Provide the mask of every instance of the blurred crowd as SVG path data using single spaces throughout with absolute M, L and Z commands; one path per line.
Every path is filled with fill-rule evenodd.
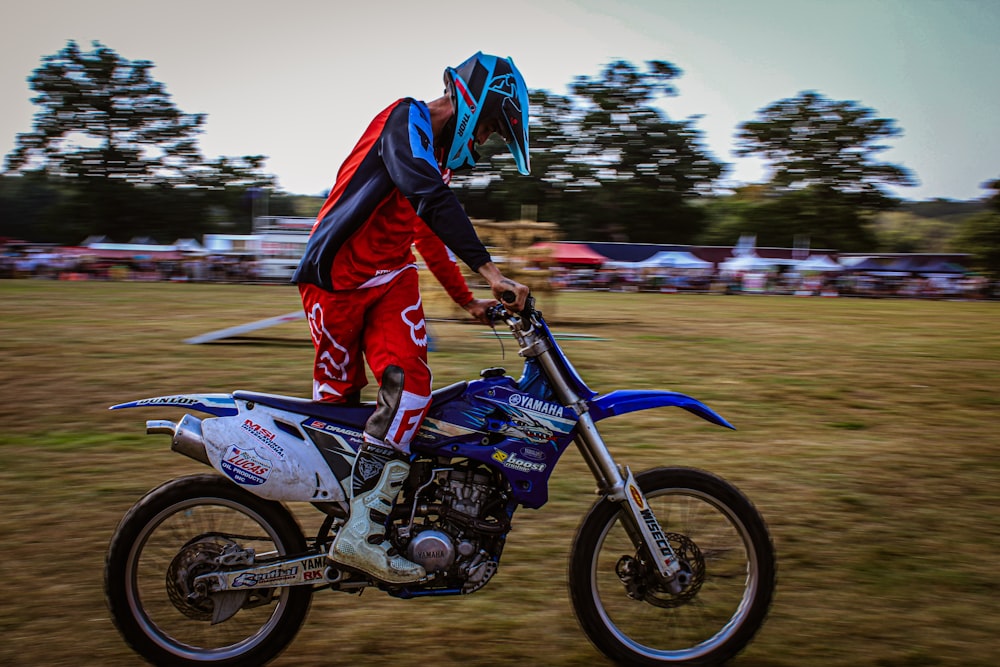
M 1000 298 L 1000 283 L 975 274 L 922 275 L 917 273 L 840 272 L 802 273 L 792 270 L 731 272 L 708 269 L 677 269 L 635 270 L 615 268 L 577 268 L 556 266 L 548 268 L 537 266 L 524 269 L 532 279 L 528 284 L 546 283 L 545 287 L 554 290 L 599 290 L 617 292 L 703 293 L 722 294 L 783 294 L 787 295 L 971 299 Z M 263 276 L 257 261 L 247 257 L 224 255 L 186 256 L 167 260 L 138 257 L 112 259 L 39 252 L 0 254 L 0 278 L 71 280 L 207 282 L 284 282 L 288 276 Z
M 51 253 L 9 253 L 0 255 L 0 278 L 33 278 L 67 280 L 96 280 L 224 282 L 256 282 L 256 262 L 250 259 L 232 256 L 218 255 L 195 256 L 164 260 L 139 257 L 110 259 L 84 255 L 74 256 Z
M 553 269 L 550 279 L 555 289 L 658 292 L 669 293 L 678 292 L 728 294 L 780 294 L 802 296 L 837 296 L 977 299 L 1000 298 L 1000 282 L 990 281 L 985 276 L 968 274 L 931 275 L 909 274 L 883 275 L 867 272 L 814 273 L 758 271 L 732 272 L 709 270 L 645 271 L 580 268 L 578 269 Z

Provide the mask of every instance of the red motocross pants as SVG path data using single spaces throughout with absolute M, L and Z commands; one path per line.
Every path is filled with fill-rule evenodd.
M 409 453 L 409 444 L 419 428 L 430 402 L 432 376 L 427 361 L 427 333 L 421 301 L 417 270 L 407 268 L 387 284 L 357 289 L 328 292 L 312 284 L 300 283 L 299 289 L 315 348 L 315 360 L 313 374 L 313 400 L 341 402 L 368 384 L 363 359 L 367 363 L 380 387 L 376 412 L 365 427 L 366 438 L 389 445 L 405 453 Z

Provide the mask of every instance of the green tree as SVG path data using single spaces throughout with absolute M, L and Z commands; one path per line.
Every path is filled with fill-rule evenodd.
M 151 77 L 152 63 L 145 60 L 130 61 L 96 41 L 91 51 L 83 51 L 72 40 L 59 53 L 44 57 L 42 65 L 29 78 L 30 87 L 37 95 L 31 101 L 41 108 L 35 113 L 33 130 L 18 135 L 15 149 L 5 158 L 7 174 L 43 173 L 66 194 L 50 218 L 67 220 L 66 233 L 84 228 L 90 232 L 122 237 L 159 231 L 164 235 L 190 233 L 206 216 L 206 207 L 218 206 L 226 189 L 275 184 L 273 177 L 259 173 L 263 157 L 253 156 L 206 161 L 196 143 L 205 121 L 205 114 L 186 114 L 177 109 L 163 85 Z
M 764 185 L 749 185 L 738 188 L 732 195 L 717 195 L 706 202 L 703 208 L 706 215 L 706 225 L 697 238 L 698 244 L 711 245 L 733 245 L 744 235 L 753 235 L 757 233 L 757 223 L 753 214 L 765 200 L 768 190 Z M 776 236 L 782 233 L 773 230 Z
M 879 161 L 876 155 L 888 147 L 880 142 L 902 134 L 894 120 L 877 117 L 876 112 L 855 102 L 832 100 L 809 90 L 791 98 L 778 101 L 760 110 L 757 119 L 740 125 L 737 132 L 737 155 L 758 155 L 770 165 L 772 197 L 755 210 L 759 242 L 788 244 L 788 234 L 811 236 L 813 244 L 849 250 L 871 249 L 875 241 L 871 227 L 875 213 L 896 207 L 898 200 L 886 189 L 890 186 L 912 186 L 917 183 L 910 171 L 901 166 Z M 773 238 L 777 231 L 785 238 Z
M 988 210 L 972 215 L 963 222 L 953 242 L 953 247 L 958 251 L 970 253 L 975 267 L 987 273 L 995 280 L 1000 280 L 1000 178 L 983 184 L 984 188 L 992 190 L 993 194 L 986 201 Z
M 981 187 L 988 189 L 993 191 L 993 195 L 986 199 L 986 205 L 995 212 L 1000 213 L 1000 178 L 984 183 Z
M 648 61 L 644 72 L 626 61 L 616 61 L 606 66 L 599 78 L 577 77 L 570 89 L 584 113 L 571 135 L 577 137 L 571 159 L 582 161 L 586 167 L 582 182 L 597 182 L 601 188 L 582 197 L 589 212 L 591 238 L 617 234 L 632 242 L 689 242 L 700 231 L 703 213 L 689 201 L 710 192 L 713 183 L 724 170 L 702 147 L 700 134 L 691 121 L 672 121 L 653 104 L 664 97 L 677 95 L 673 82 L 683 72 L 666 61 Z
M 65 188 L 60 188 L 58 182 L 54 182 L 41 171 L 15 177 L 11 176 L 0 177 L 0 237 L 7 237 L 38 242 L 77 242 L 89 233 L 86 227 L 74 227 L 70 221 L 61 220 L 53 214 L 63 207 L 71 193 Z
M 194 141 L 205 120 L 204 114 L 184 114 L 175 107 L 162 85 L 151 77 L 152 62 L 142 60 L 129 61 L 98 42 L 94 42 L 94 51 L 84 52 L 72 41 L 56 55 L 43 57 L 43 65 L 29 77 L 30 88 L 38 94 L 31 102 L 42 107 L 35 115 L 33 131 L 18 135 L 16 148 L 7 158 L 7 169 L 13 171 L 44 169 L 51 176 L 110 178 L 131 183 L 154 184 L 186 179 L 186 173 L 203 163 Z
M 883 252 L 904 253 L 939 253 L 946 252 L 952 238 L 958 230 L 958 224 L 944 219 L 920 216 L 906 210 L 899 210 L 879 214 L 874 230 L 877 240 L 877 249 Z

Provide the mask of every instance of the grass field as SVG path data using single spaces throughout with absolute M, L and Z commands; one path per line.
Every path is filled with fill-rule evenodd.
M 755 642 L 733 663 L 736 667 L 994 665 L 1000 662 L 1000 434 L 1000 303 L 969 302 L 571 293 L 557 296 L 552 327 L 558 331 L 595 334 L 605 340 L 564 342 L 567 353 L 594 389 L 667 388 L 702 399 L 738 426 L 732 433 L 677 410 L 647 411 L 601 423 L 617 460 L 638 469 L 659 465 L 703 466 L 735 482 L 756 502 L 772 529 L 779 560 L 779 584 L 771 615 Z M 168 410 L 107 411 L 108 405 L 136 398 L 192 391 L 248 389 L 307 396 L 312 350 L 303 320 L 218 344 L 184 345 L 191 336 L 299 309 L 297 292 L 286 286 L 62 283 L 0 280 L 0 477 L 3 603 L 0 607 L 0 665 L 141 665 L 120 639 L 105 612 L 102 589 L 103 552 L 119 518 L 148 488 L 175 476 L 208 469 L 170 451 L 167 437 L 144 435 L 144 419 L 180 416 Z M 586 640 L 572 616 L 565 584 L 568 550 L 578 521 L 594 499 L 594 485 L 577 453 L 570 449 L 554 475 L 549 505 L 518 513 L 497 578 L 472 597 L 398 601 L 371 590 L 359 598 L 327 592 L 316 595 L 306 626 L 275 665 L 298 666 L 432 663 L 436 665 L 608 665 Z M 475 326 L 433 321 L 435 387 L 474 376 L 485 366 L 503 365 L 517 375 L 521 364 L 509 339 L 503 361 L 499 343 Z M 316 511 L 296 506 L 305 527 L 315 526 Z

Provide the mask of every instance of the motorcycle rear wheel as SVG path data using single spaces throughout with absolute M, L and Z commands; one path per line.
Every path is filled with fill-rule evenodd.
M 127 643 L 144 658 L 157 665 L 212 666 L 261 665 L 276 657 L 291 641 L 306 618 L 313 590 L 307 586 L 254 590 L 239 610 L 222 622 L 211 624 L 213 601 L 190 602 L 184 595 L 185 583 L 212 568 L 211 561 L 227 544 L 254 549 L 256 563 L 306 551 L 306 542 L 294 517 L 279 503 L 259 498 L 215 473 L 177 478 L 156 488 L 135 504 L 121 521 L 111 541 L 105 564 L 105 595 L 113 621 Z
M 625 529 L 620 505 L 606 499 L 598 502 L 580 524 L 571 555 L 569 576 L 571 599 L 583 630 L 598 649 L 621 664 L 698 667 L 720 665 L 745 648 L 763 623 L 773 595 L 776 565 L 773 546 L 764 520 L 749 500 L 735 487 L 711 473 L 687 468 L 660 468 L 642 472 L 635 478 L 676 553 L 689 567 L 692 582 L 676 595 L 660 585 L 644 552 L 636 548 Z

